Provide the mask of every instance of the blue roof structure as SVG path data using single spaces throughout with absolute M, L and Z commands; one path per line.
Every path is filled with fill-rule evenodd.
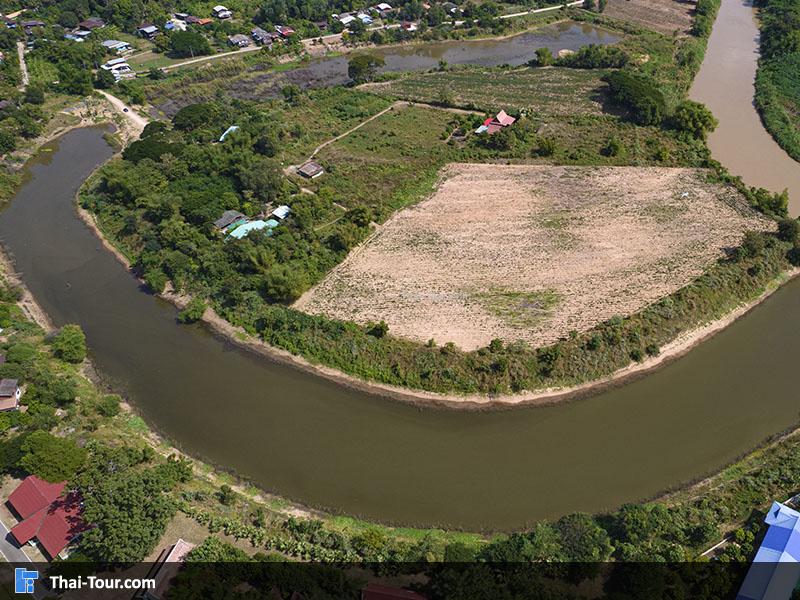
M 263 229 L 270 226 L 269 223 L 262 220 L 255 220 L 241 225 L 232 231 L 229 235 L 234 238 L 241 239 L 247 236 L 252 231 Z
M 763 540 L 737 596 L 737 600 L 789 599 L 800 577 L 800 512 L 774 501 L 765 518 L 769 528 Z

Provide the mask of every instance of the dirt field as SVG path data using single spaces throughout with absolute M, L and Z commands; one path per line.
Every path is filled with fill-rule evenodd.
M 695 3 L 688 0 L 608 0 L 604 14 L 631 22 L 665 34 L 671 34 L 676 31 L 682 34 L 687 34 L 691 28 Z
M 467 350 L 487 345 L 491 339 L 525 340 L 535 346 L 552 342 L 573 330 L 582 331 L 616 315 L 627 315 L 685 285 L 728 248 L 738 244 L 745 230 L 769 228 L 768 221 L 750 212 L 735 191 L 705 182 L 703 173 L 691 169 L 551 167 L 458 164 L 447 167 L 444 181 L 432 198 L 397 214 L 367 243 L 356 250 L 323 281 L 296 302 L 297 309 L 360 322 L 386 320 L 393 334 L 421 341 L 452 342 Z

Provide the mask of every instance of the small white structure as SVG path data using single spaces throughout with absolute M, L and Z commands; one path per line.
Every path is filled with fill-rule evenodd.
M 212 10 L 212 15 L 219 19 L 227 19 L 231 17 L 233 13 L 229 9 L 222 5 L 216 5 Z
M 284 220 L 291 212 L 290 207 L 286 205 L 282 205 L 277 207 L 273 212 L 272 210 L 271 216 L 280 221 Z
M 378 11 L 382 12 L 386 11 L 390 11 L 392 10 L 392 6 L 387 3 L 380 3 L 375 6 L 375 7 Z

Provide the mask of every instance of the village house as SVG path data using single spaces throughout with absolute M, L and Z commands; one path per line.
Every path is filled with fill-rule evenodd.
M 281 35 L 284 39 L 288 38 L 296 32 L 290 27 L 286 26 L 280 26 L 275 26 L 276 32 Z
M 360 12 L 357 14 L 357 18 L 362 21 L 365 25 L 369 25 L 373 23 L 373 19 L 368 15 L 366 13 Z
M 82 518 L 83 500 L 79 493 L 74 491 L 64 493 L 67 482 L 50 483 L 34 475 L 30 475 L 9 496 L 7 504 L 20 522 L 11 529 L 10 534 L 20 545 L 38 542 L 38 545 L 49 558 L 64 557 L 64 551 L 75 538 L 88 528 Z
M 151 40 L 157 35 L 159 31 L 158 27 L 152 24 L 144 24 L 139 27 L 137 31 L 140 36 L 145 38 Z
M 246 216 L 241 212 L 234 210 L 226 210 L 218 220 L 214 221 L 214 226 L 218 229 L 223 230 L 227 228 L 238 221 L 242 221 L 242 225 L 246 220 Z
M 323 167 L 314 161 L 309 161 L 304 164 L 298 169 L 298 173 L 305 177 L 310 179 L 314 179 L 320 176 L 324 173 Z
M 392 11 L 393 9 L 391 5 L 387 3 L 380 3 L 374 6 L 374 8 L 379 12 L 385 12 Z
M 229 9 L 222 5 L 216 5 L 212 10 L 212 16 L 219 19 L 227 19 L 231 17 L 233 13 Z
M 267 228 L 271 229 L 278 226 L 278 222 L 272 219 L 266 221 L 259 219 L 242 224 L 230 231 L 229 236 L 236 239 L 242 239 L 247 236 L 251 232 L 261 230 Z
M 19 400 L 21 396 L 21 391 L 18 385 L 18 379 L 2 379 L 0 382 L 0 411 L 16 410 L 19 405 Z
M 30 34 L 33 29 L 38 28 L 42 28 L 46 25 L 43 21 L 37 20 L 25 20 L 20 25 L 22 26 L 26 33 Z
M 97 17 L 91 17 L 82 21 L 78 25 L 81 29 L 90 30 L 101 28 L 105 27 L 105 22 L 101 19 Z
M 417 24 L 413 22 L 404 22 L 400 25 L 402 29 L 409 32 L 413 32 L 417 30 Z
M 243 48 L 251 45 L 251 41 L 246 35 L 242 34 L 235 34 L 227 37 L 228 43 L 229 45 L 241 48 Z
M 91 35 L 91 31 L 78 29 L 64 35 L 65 39 L 67 39 L 78 42 L 82 42 Z
M 251 30 L 251 36 L 254 41 L 259 45 L 271 47 L 272 43 L 272 37 L 270 33 L 259 27 L 256 27 Z
M 147 579 L 153 579 L 155 583 L 155 588 L 151 590 L 141 590 L 134 595 L 134 600 L 162 600 L 179 570 L 181 565 L 195 545 L 180 538 L 170 548 L 163 550 L 147 575 Z
M 125 54 L 133 51 L 132 46 L 128 42 L 117 40 L 106 40 L 100 43 L 108 52 L 112 53 L 121 54 Z

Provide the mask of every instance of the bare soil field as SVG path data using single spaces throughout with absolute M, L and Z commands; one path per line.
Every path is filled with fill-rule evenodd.
M 689 0 L 608 0 L 604 14 L 634 23 L 655 31 L 670 35 L 676 31 L 684 35 L 688 33 L 692 26 L 695 3 Z
M 424 342 L 432 338 L 438 343 L 452 342 L 466 350 L 486 346 L 492 339 L 523 340 L 535 346 L 550 343 L 574 331 L 583 331 L 614 316 L 632 313 L 687 284 L 728 249 L 739 244 L 745 230 L 770 228 L 770 221 L 753 213 L 736 191 L 707 181 L 703 171 L 677 168 L 508 166 L 504 165 L 454 164 L 445 168 L 443 181 L 433 196 L 414 207 L 399 212 L 320 283 L 295 303 L 297 309 L 362 323 L 386 321 L 392 334 Z

